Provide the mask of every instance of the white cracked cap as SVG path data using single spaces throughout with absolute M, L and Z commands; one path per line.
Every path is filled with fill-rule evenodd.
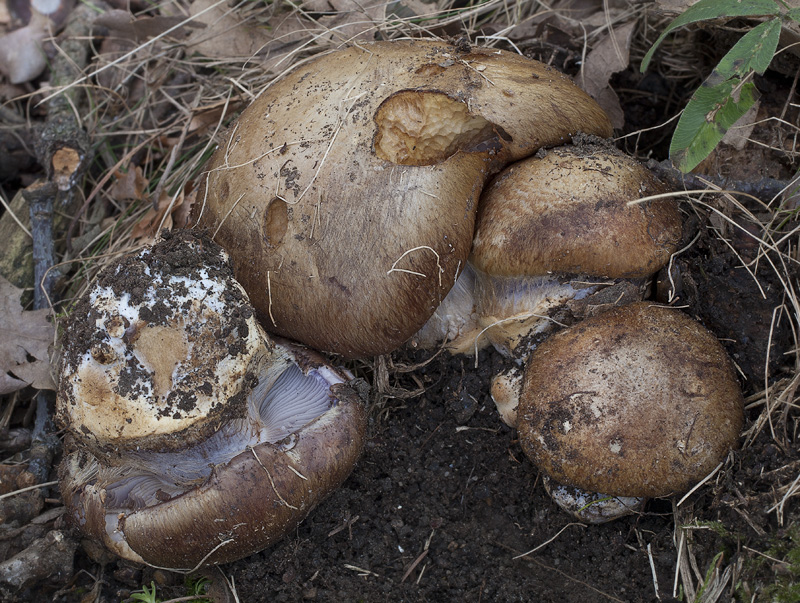
M 240 285 L 233 279 L 224 251 L 204 248 L 200 239 L 172 237 L 157 255 L 148 249 L 122 261 L 114 270 L 103 274 L 75 311 L 65 339 L 59 410 L 64 421 L 91 447 L 113 446 L 118 449 L 154 448 L 168 450 L 215 431 L 230 413 L 240 413 L 269 346 Z M 204 254 L 203 262 L 197 262 L 197 254 Z

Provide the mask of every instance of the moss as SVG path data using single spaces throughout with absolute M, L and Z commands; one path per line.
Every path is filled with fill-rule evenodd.
M 800 526 L 794 524 L 777 533 L 770 541 L 770 545 L 763 553 L 757 552 L 746 560 L 742 572 L 742 576 L 758 576 L 757 582 L 752 580 L 749 585 L 741 580 L 736 588 L 738 600 L 777 603 L 800 603 Z M 753 584 L 757 598 L 753 599 Z

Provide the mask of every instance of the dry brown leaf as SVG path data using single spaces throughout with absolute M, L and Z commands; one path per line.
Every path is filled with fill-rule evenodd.
M 148 185 L 148 181 L 143 175 L 141 167 L 136 166 L 132 169 L 130 169 L 126 172 L 116 171 L 114 184 L 112 185 L 110 193 L 113 198 L 118 201 L 144 200 L 144 192 Z
M 228 102 L 224 101 L 220 101 L 204 108 L 200 108 L 193 110 L 189 125 L 186 131 L 186 135 L 204 135 L 209 128 L 214 129 L 225 120 L 225 118 L 237 112 L 241 106 L 242 102 L 232 100 Z M 177 134 L 173 136 L 162 136 L 157 139 L 164 147 L 169 149 L 180 143 L 181 136 Z
M 215 58 L 251 57 L 267 44 L 275 38 L 275 28 L 269 28 L 251 21 L 242 21 L 247 16 L 242 12 L 234 9 L 225 4 L 206 10 L 216 4 L 216 0 L 195 0 L 190 7 L 190 14 L 195 15 L 204 12 L 198 21 L 206 25 L 205 30 L 193 32 L 186 43 L 188 49 L 208 57 Z
M 51 376 L 48 350 L 54 335 L 54 325 L 47 320 L 50 310 L 24 311 L 20 301 L 22 291 L 0 276 L 0 395 L 16 391 L 30 384 L 37 389 L 55 389 L 55 385 Z
M 362 3 L 355 0 L 329 0 L 336 14 L 320 18 L 319 23 L 334 32 L 333 37 L 344 41 L 361 40 L 367 41 L 373 40 L 379 24 L 385 20 L 386 12 L 386 2 L 366 2 Z
M 272 27 L 272 39 L 258 51 L 259 56 L 263 57 L 262 68 L 267 72 L 278 72 L 291 62 L 286 60 L 291 54 L 298 49 L 314 35 L 314 29 L 320 29 L 314 23 L 304 18 L 297 11 L 292 13 L 274 16 L 270 23 Z
M 115 9 L 106 12 L 94 20 L 94 25 L 108 28 L 111 36 L 140 42 L 162 34 L 184 21 L 184 17 L 178 16 L 134 17 L 129 11 Z M 189 34 L 185 27 L 202 28 L 203 24 L 191 22 L 171 32 L 170 36 L 180 38 Z
M 591 50 L 579 73 L 575 78 L 576 83 L 594 98 L 608 114 L 615 128 L 621 128 L 624 124 L 624 116 L 617 95 L 609 86 L 609 82 L 612 75 L 627 68 L 629 64 L 629 50 L 636 23 L 631 22 L 615 28 Z
M 187 218 L 182 210 L 184 198 L 183 192 L 181 191 L 170 208 L 171 197 L 167 193 L 162 193 L 160 200 L 155 209 L 151 207 L 134 227 L 131 232 L 131 236 L 134 240 L 143 239 L 143 242 L 150 244 L 154 242 L 157 235 L 160 229 L 172 230 L 174 222 L 174 218 L 178 218 L 178 226 L 185 222 Z M 169 209 L 169 215 L 166 214 Z
M 506 28 L 509 24 L 499 19 L 495 25 L 489 25 L 489 29 L 496 27 L 505 31 L 504 36 L 514 41 L 526 41 L 532 39 L 540 39 L 545 35 L 547 42 L 566 47 L 570 45 L 570 41 L 578 39 L 582 40 L 586 31 L 581 25 L 583 21 L 595 14 L 603 14 L 603 0 L 557 0 L 549 4 L 549 10 L 543 10 L 520 22 L 512 22 L 510 30 Z M 558 37 L 558 41 L 551 38 L 554 33 Z

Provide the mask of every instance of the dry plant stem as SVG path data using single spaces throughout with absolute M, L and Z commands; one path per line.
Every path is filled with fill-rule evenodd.
M 58 274 L 52 268 L 55 264 L 53 229 L 53 212 L 55 207 L 67 207 L 74 202 L 73 187 L 78 183 L 88 161 L 90 145 L 88 136 L 77 118 L 82 92 L 78 89 L 72 89 L 67 93 L 53 97 L 47 102 L 47 120 L 37 139 L 36 152 L 39 163 L 45 168 L 49 180 L 39 185 L 31 186 L 24 194 L 29 203 L 34 266 L 34 309 L 46 308 L 52 304 L 54 282 Z M 87 5 L 81 5 L 74 10 L 64 32 L 60 50 L 51 64 L 51 84 L 57 87 L 76 78 L 87 62 L 89 36 L 93 14 Z M 40 484 L 47 481 L 59 440 L 54 434 L 48 396 L 42 390 L 36 394 L 36 417 L 33 430 L 28 469 Z M 54 166 L 54 156 L 71 151 L 77 162 L 69 165 L 67 174 Z
M 661 162 L 651 161 L 647 164 L 660 178 L 690 189 L 706 187 L 708 181 L 724 189 L 729 189 L 752 195 L 761 200 L 768 203 L 786 190 L 791 182 L 769 178 L 765 178 L 755 181 L 742 181 L 710 175 L 683 174 L 673 166 L 669 159 Z

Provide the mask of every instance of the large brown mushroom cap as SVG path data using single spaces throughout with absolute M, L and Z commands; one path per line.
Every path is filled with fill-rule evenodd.
M 629 202 L 666 191 L 665 186 L 641 163 L 606 145 L 585 144 L 551 149 L 541 157 L 531 157 L 510 166 L 487 187 L 481 199 L 471 260 L 478 270 L 496 276 L 516 277 L 560 273 L 616 278 L 646 277 L 658 271 L 677 248 L 681 235 L 680 214 L 673 200 L 664 199 L 634 204 Z
M 215 466 L 208 477 L 173 498 L 163 491 L 160 500 L 136 509 L 131 501 L 121 505 L 112 501 L 111 488 L 120 489 L 131 487 L 117 485 L 125 476 L 116 474 L 117 483 L 101 479 L 104 472 L 98 460 L 87 451 L 74 449 L 66 455 L 60 470 L 61 489 L 70 520 L 86 534 L 125 559 L 171 569 L 193 569 L 201 565 L 225 563 L 246 557 L 278 541 L 290 532 L 349 476 L 363 448 L 366 431 L 366 411 L 354 392 L 340 385 L 335 391 L 338 401 L 331 409 L 295 433 L 275 443 L 265 442 L 244 450 L 228 462 Z
M 743 398 L 730 361 L 716 338 L 695 321 L 676 310 L 641 302 L 624 307 L 615 308 L 550 337 L 532 353 L 525 372 L 517 424 L 523 449 L 533 462 L 556 481 L 575 487 L 614 496 L 658 497 L 686 491 L 713 470 L 736 442 L 743 423 Z
M 554 69 L 517 55 L 493 49 L 462 50 L 447 43 L 417 40 L 366 44 L 332 53 L 301 67 L 268 88 L 241 116 L 210 162 L 193 213 L 232 256 L 236 273 L 268 329 L 316 348 L 354 357 L 388 352 L 410 338 L 436 309 L 465 263 L 471 245 L 477 200 L 486 178 L 507 163 L 536 152 L 540 147 L 561 144 L 579 131 L 606 136 L 612 132 L 608 119 L 590 98 Z

